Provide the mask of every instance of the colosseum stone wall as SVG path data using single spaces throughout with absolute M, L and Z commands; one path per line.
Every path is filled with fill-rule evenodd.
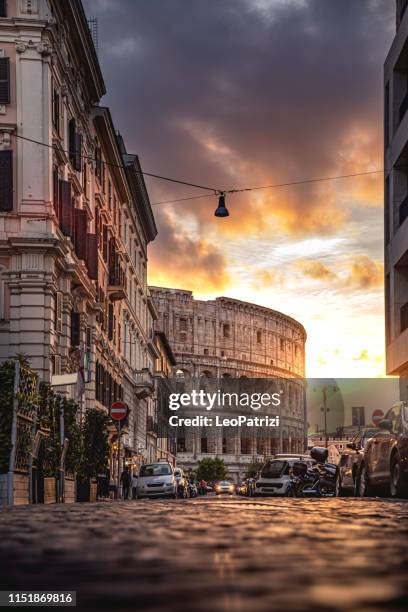
M 228 466 L 230 476 L 237 480 L 243 477 L 249 464 L 275 452 L 304 452 L 306 441 L 306 423 L 303 378 L 305 374 L 305 351 L 306 331 L 299 322 L 277 311 L 231 298 L 220 297 L 210 301 L 195 300 L 191 291 L 154 287 L 149 287 L 159 315 L 159 326 L 165 333 L 171 344 L 177 363 L 175 368 L 177 376 L 187 381 L 192 380 L 234 378 L 277 378 L 286 390 L 281 408 L 281 425 L 278 437 L 245 439 L 225 438 L 220 430 L 216 437 L 200 432 L 178 440 L 177 464 L 189 468 L 195 467 L 199 459 L 209 456 L 220 456 Z

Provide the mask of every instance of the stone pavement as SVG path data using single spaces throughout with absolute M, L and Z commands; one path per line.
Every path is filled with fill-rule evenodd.
M 154 612 L 278 611 L 283 610 L 343 611 L 408 610 L 408 502 L 376 499 L 278 499 L 208 498 L 189 500 L 158 500 L 24 507 L 0 512 L 0 589 L 28 590 L 38 589 L 77 590 L 78 608 L 90 610 L 144 610 Z

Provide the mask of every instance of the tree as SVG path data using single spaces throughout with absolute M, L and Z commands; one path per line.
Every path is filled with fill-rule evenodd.
M 78 472 L 81 480 L 88 481 L 107 470 L 109 454 L 108 427 L 110 420 L 108 415 L 104 412 L 96 408 L 92 408 L 86 412 L 82 430 L 83 445 L 81 461 Z
M 208 481 L 217 480 L 221 480 L 225 479 L 228 470 L 223 460 L 218 458 L 204 458 L 198 462 L 197 472 L 197 476 L 198 480 L 204 480 Z
M 253 461 L 252 463 L 248 465 L 246 472 L 246 477 L 249 478 L 254 478 L 260 471 L 262 467 L 263 463 L 257 461 Z

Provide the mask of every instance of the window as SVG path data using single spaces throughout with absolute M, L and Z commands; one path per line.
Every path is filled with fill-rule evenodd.
M 0 104 L 3 105 L 10 104 L 10 59 L 7 57 L 0 57 Z
M 74 347 L 78 347 L 80 344 L 80 313 L 72 311 L 71 314 L 71 346 Z
M 262 343 L 262 333 L 261 331 L 257 331 L 257 343 L 260 344 Z
M 108 207 L 111 212 L 112 209 L 112 185 L 110 180 L 108 180 Z
M 363 406 L 358 406 L 360 407 L 352 407 L 352 425 L 360 427 L 365 425 L 365 410 Z
M 281 338 L 280 341 L 280 350 L 283 351 L 285 347 L 284 341 L 285 340 Z
M 389 101 L 390 97 L 390 87 L 388 81 L 385 87 L 384 98 L 384 144 L 386 149 L 389 145 L 389 129 L 390 123 L 389 119 L 390 107 Z
M 101 148 L 97 145 L 95 148 L 95 173 L 100 183 L 102 183 L 103 173 L 103 169 L 102 171 L 103 166 L 101 150 Z
M 0 17 L 6 17 L 6 0 L 0 0 Z
M 76 122 L 73 117 L 69 122 L 68 128 L 69 136 L 69 156 L 71 164 L 74 170 L 81 173 L 82 168 L 82 164 L 81 160 L 82 156 L 82 136 L 77 132 L 76 127 Z
M 204 349 L 204 355 L 209 355 L 209 351 L 206 347 L 206 349 Z
M 187 319 L 183 318 L 180 318 L 180 331 L 187 331 Z
M 0 212 L 9 212 L 13 210 L 13 175 L 12 152 L 11 150 L 0 151 Z
M 63 298 L 63 294 L 60 290 L 55 293 L 54 306 L 54 325 L 56 333 L 62 333 L 62 320 Z
M 186 449 L 185 438 L 177 438 L 177 452 L 186 452 Z
M 224 338 L 230 338 L 230 324 L 228 323 L 224 323 L 223 326 L 223 334 Z
M 60 96 L 55 86 L 53 87 L 52 110 L 52 122 L 54 127 L 58 134 L 59 134 L 60 128 Z
M 202 437 L 201 440 L 201 452 L 204 453 L 208 453 L 208 441 L 206 437 Z

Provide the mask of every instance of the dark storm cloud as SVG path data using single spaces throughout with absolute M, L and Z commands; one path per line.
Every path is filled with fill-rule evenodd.
M 129 150 L 140 154 L 144 169 L 217 187 L 245 186 L 359 170 L 359 161 L 365 170 L 367 162 L 381 166 L 381 120 L 382 66 L 391 37 L 394 18 L 394 1 L 388 0 L 85 0 L 88 14 L 99 18 L 101 60 L 109 93 L 106 102 L 111 106 L 116 124 L 124 136 Z M 297 226 L 307 232 L 319 231 L 345 220 L 342 211 L 337 211 L 329 186 L 313 186 L 289 191 L 263 192 L 264 200 L 258 204 L 265 217 L 272 208 L 290 228 Z M 262 225 L 254 212 L 254 201 L 247 196 L 234 199 L 235 216 L 230 217 L 229 231 L 240 231 L 243 223 L 257 231 Z M 196 190 L 150 181 L 149 188 L 152 201 L 188 195 Z M 199 200 L 176 209 L 191 212 L 194 205 L 199 221 L 210 225 L 213 201 Z M 155 210 L 160 227 L 158 206 Z M 168 223 L 162 229 L 170 231 Z

